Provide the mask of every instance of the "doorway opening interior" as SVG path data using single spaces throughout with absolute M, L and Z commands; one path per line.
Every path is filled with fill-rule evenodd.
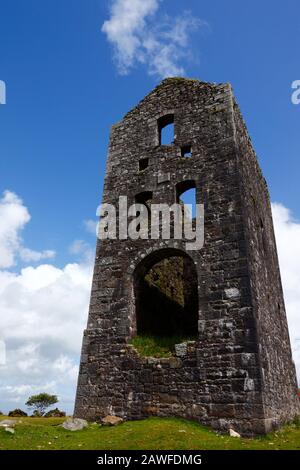
M 193 341 L 197 338 L 198 330 L 198 292 L 197 273 L 194 263 L 190 257 L 180 250 L 165 249 L 154 253 L 145 258 L 136 269 L 134 281 L 136 319 L 136 335 L 131 341 L 143 355 L 171 356 L 174 352 L 175 344 L 187 341 Z

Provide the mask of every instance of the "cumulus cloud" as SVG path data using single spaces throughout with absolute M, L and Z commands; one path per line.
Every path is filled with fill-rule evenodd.
M 0 270 L 0 385 L 1 407 L 9 408 L 15 406 L 24 407 L 24 403 L 30 394 L 44 391 L 58 394 L 62 399 L 61 407 L 66 407 L 68 411 L 72 411 L 78 368 L 78 363 L 83 330 L 86 324 L 92 272 L 91 250 L 88 244 L 78 240 L 73 247 L 75 253 L 80 255 L 81 261 L 77 263 L 69 263 L 61 269 L 52 264 L 42 264 L 24 267 L 19 271 Z M 38 261 L 46 257 L 51 257 L 53 252 L 50 250 L 40 253 L 22 247 L 21 232 L 30 219 L 30 215 L 20 198 L 13 193 L 7 191 L 1 200 L 0 209 L 2 217 L 1 222 L 0 251 L 1 267 L 13 266 L 15 256 L 19 256 L 28 261 Z
M 18 258 L 26 262 L 33 262 L 55 257 L 55 252 L 52 250 L 47 250 L 40 252 L 32 250 L 23 246 L 23 242 L 20 234 L 26 224 L 30 221 L 31 217 L 27 209 L 24 205 L 22 200 L 14 193 L 10 191 L 5 191 L 0 201 L 0 268 L 9 268 L 15 265 Z
M 15 406 L 18 406 L 23 397 L 29 397 L 30 395 L 40 393 L 39 385 L 35 385 L 21 384 L 16 386 L 6 385 L 0 386 L 1 396 L 11 396 L 10 403 Z M 45 382 L 43 390 L 47 393 L 54 393 L 55 389 L 55 382 Z
M 29 221 L 30 217 L 28 210 L 23 204 L 21 199 L 15 194 L 9 191 L 5 191 L 2 198 L 0 200 L 0 268 L 8 268 L 15 264 L 15 258 L 21 244 L 20 232 Z
M 54 250 L 44 250 L 41 252 L 37 251 L 27 248 L 20 248 L 20 256 L 22 260 L 22 261 L 29 262 L 37 262 L 46 259 L 54 258 L 56 254 Z
M 296 365 L 298 381 L 300 377 L 300 288 L 300 247 L 299 243 L 300 237 L 300 222 L 294 219 L 291 211 L 280 203 L 273 203 L 272 208 L 275 232 L 284 294 L 289 327 L 294 359 Z
M 129 73 L 134 66 L 142 64 L 146 66 L 149 74 L 163 78 L 169 76 L 184 75 L 185 71 L 182 62 L 192 59 L 189 44 L 191 34 L 206 23 L 193 16 L 190 12 L 185 11 L 178 17 L 172 18 L 166 15 L 159 15 L 159 7 L 163 0 L 112 0 L 110 17 L 102 26 L 102 32 L 106 34 L 108 40 L 114 48 L 114 57 L 119 74 L 125 75 Z
M 0 367 L 0 390 L 6 390 L 6 401 L 15 400 L 13 388 L 9 389 L 5 388 L 4 384 L 9 384 L 15 386 L 24 385 L 42 391 L 54 391 L 64 398 L 68 395 L 74 397 L 82 332 L 86 324 L 91 280 L 91 265 L 74 263 L 66 265 L 62 270 L 52 265 L 42 265 L 22 269 L 20 273 L 13 273 L 5 271 L 0 272 L 0 332 L 6 346 L 6 364 Z M 23 395 L 19 394 L 19 398 L 25 400 L 26 387 Z

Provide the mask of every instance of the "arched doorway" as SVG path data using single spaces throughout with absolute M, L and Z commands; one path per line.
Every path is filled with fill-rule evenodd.
M 136 321 L 136 335 L 159 338 L 174 338 L 175 342 L 191 339 L 196 340 L 198 332 L 198 285 L 196 268 L 192 259 L 183 251 L 169 248 L 156 251 L 142 260 L 134 272 L 134 286 Z

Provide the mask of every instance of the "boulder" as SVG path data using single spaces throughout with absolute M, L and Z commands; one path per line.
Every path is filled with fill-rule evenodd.
M 102 424 L 107 425 L 108 425 L 112 426 L 117 425 L 123 422 L 123 419 L 121 417 L 110 415 L 108 415 L 102 419 Z
M 9 427 L 5 427 L 5 431 L 10 433 L 13 434 L 15 433 L 15 430 L 14 429 Z
M 78 418 L 68 418 L 61 426 L 65 429 L 71 431 L 76 431 L 81 430 L 88 426 L 88 422 L 86 420 Z
M 17 420 L 9 419 L 5 419 L 0 421 L 0 427 L 9 428 L 11 428 L 15 426 L 17 422 Z
M 231 437 L 235 437 L 240 438 L 241 436 L 241 435 L 232 429 L 230 427 L 229 432 L 229 433 Z

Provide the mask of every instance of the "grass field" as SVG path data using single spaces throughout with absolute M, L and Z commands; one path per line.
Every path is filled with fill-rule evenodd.
M 233 438 L 228 435 L 220 435 L 197 423 L 185 420 L 172 418 L 150 418 L 142 421 L 126 422 L 114 427 L 100 426 L 96 424 L 91 424 L 81 431 L 71 432 L 66 430 L 59 426 L 64 420 L 63 418 L 20 418 L 15 428 L 15 434 L 10 434 L 0 427 L 0 450 L 19 450 L 23 449 L 44 450 L 54 449 L 59 450 L 75 449 L 104 450 L 198 450 L 234 450 L 238 449 L 253 450 L 276 450 L 300 449 L 300 423 L 291 424 L 272 434 L 257 438 L 245 439 Z

